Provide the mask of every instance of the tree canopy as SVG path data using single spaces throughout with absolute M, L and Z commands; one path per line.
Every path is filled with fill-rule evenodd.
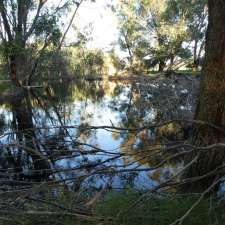
M 194 67 L 198 67 L 201 56 L 202 58 L 204 47 L 204 39 L 207 22 L 206 0 L 192 1 L 172 0 L 166 1 L 150 0 L 132 0 L 130 1 L 122 1 L 118 3 L 117 10 L 114 9 L 119 21 L 119 26 L 120 34 L 118 42 L 122 50 L 128 51 L 128 60 L 131 66 L 134 64 L 144 67 L 153 67 L 157 65 L 159 70 L 180 68 L 180 66 L 190 64 Z
M 11 79 L 15 84 L 20 85 L 20 79 L 23 82 L 28 82 L 32 77 L 39 62 L 37 55 L 41 56 L 44 50 L 51 45 L 60 48 L 64 40 L 66 32 L 67 32 L 76 13 L 83 0 L 77 1 L 72 0 L 58 1 L 51 2 L 47 0 L 41 0 L 37 1 L 31 0 L 12 0 L 8 1 L 4 0 L 0 2 L 1 27 L 0 34 L 2 42 L 3 55 L 9 64 L 10 76 Z M 67 27 L 64 32 L 62 28 L 64 22 L 60 19 L 63 14 L 74 8 L 74 12 L 69 24 L 63 26 Z M 24 67 L 24 62 L 31 64 L 28 68 L 21 68 L 21 61 Z M 28 56 L 32 51 L 32 58 L 36 58 L 36 60 L 30 61 Z

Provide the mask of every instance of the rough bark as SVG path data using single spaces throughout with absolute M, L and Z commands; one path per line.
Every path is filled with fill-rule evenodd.
M 159 61 L 159 65 L 158 72 L 163 72 L 163 71 L 165 67 L 165 61 L 161 59 Z
M 202 72 L 202 77 L 200 89 L 199 99 L 196 111 L 195 118 L 197 120 L 201 120 L 219 127 L 225 130 L 225 55 L 225 12 L 225 2 L 223 1 L 208 0 L 209 16 L 209 21 L 206 40 L 206 54 Z M 217 148 L 200 152 L 196 150 L 193 154 L 187 156 L 185 160 L 186 164 L 198 154 L 200 154 L 198 159 L 184 174 L 184 178 L 188 178 L 205 175 L 214 170 L 218 167 L 224 164 L 225 154 L 225 149 Z M 194 131 L 192 140 L 192 144 L 196 146 L 205 146 L 217 143 L 225 142 L 225 133 L 218 130 L 207 125 L 199 124 L 194 126 Z M 214 180 L 220 178 L 224 173 L 218 173 L 200 180 L 183 186 L 184 191 L 197 192 L 201 192 L 211 185 Z M 214 190 L 215 191 L 218 189 L 218 185 Z

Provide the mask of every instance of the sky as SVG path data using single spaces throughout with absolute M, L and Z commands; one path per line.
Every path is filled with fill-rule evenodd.
M 86 26 L 91 23 L 93 28 L 93 31 L 92 36 L 93 40 L 88 44 L 88 47 L 95 48 L 100 48 L 105 50 L 110 49 L 110 44 L 116 41 L 118 36 L 117 21 L 116 17 L 115 16 L 112 12 L 110 8 L 107 7 L 107 3 L 108 3 L 112 2 L 109 0 L 96 0 L 93 4 L 88 1 L 83 2 L 79 9 L 78 13 L 75 18 L 73 24 L 80 28 L 81 30 Z M 74 42 L 74 36 L 75 36 L 73 28 L 71 26 L 71 29 L 68 34 L 66 40 L 68 42 Z M 113 0 L 114 3 L 117 0 Z

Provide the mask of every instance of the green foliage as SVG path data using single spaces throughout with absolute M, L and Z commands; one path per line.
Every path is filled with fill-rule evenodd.
M 145 197 L 140 200 L 143 193 L 131 190 L 126 192 L 112 192 L 106 195 L 103 201 L 99 202 L 96 208 L 97 212 L 105 217 L 115 218 L 111 224 L 126 225 L 168 225 L 175 221 L 184 215 L 186 212 L 194 203 L 199 197 L 198 195 L 194 195 L 190 196 L 186 195 L 181 196 L 177 195 L 163 196 L 146 195 Z M 225 220 L 223 213 L 223 207 L 218 205 L 215 201 L 209 199 L 205 199 L 198 205 L 182 223 L 184 225 L 215 225 L 224 224 Z
M 77 9 L 82 1 L 67 0 L 63 1 L 48 1 L 44 0 L 36 1 L 32 0 L 26 1 L 17 1 L 14 0 L 10 1 L 0 1 L 0 8 L 1 24 L 3 28 L 1 32 L 1 37 L 2 41 L 0 50 L 4 58 L 5 58 L 4 63 L 8 63 L 10 70 L 9 75 L 16 85 L 20 83 L 30 83 L 36 75 L 37 68 L 42 68 L 46 61 L 46 56 L 49 56 L 49 53 L 55 50 L 59 50 L 64 39 L 62 38 L 63 26 L 65 25 L 62 20 L 62 16 L 68 13 L 73 8 Z
M 165 19 L 170 20 L 168 21 L 173 22 L 177 20 L 182 17 L 185 19 L 186 27 L 187 38 L 187 42 L 192 42 L 193 44 L 192 56 L 194 62 L 199 61 L 203 53 L 205 42 L 205 36 L 207 25 L 207 1 L 205 0 L 199 0 L 195 1 L 187 0 L 188 1 L 182 0 L 169 0 L 167 9 L 164 14 Z
M 121 50 L 127 51 L 128 52 L 128 56 L 127 58 L 131 67 L 134 67 L 136 59 L 135 58 L 135 52 L 137 48 L 139 40 L 143 40 L 141 39 L 143 33 L 140 24 L 137 23 L 137 18 L 135 12 L 135 1 L 124 1 L 123 3 L 119 3 L 116 10 L 118 19 L 119 21 L 119 26 L 120 34 L 118 42 L 120 46 Z
M 76 78 L 80 77 L 89 76 L 93 77 L 96 76 L 101 76 L 107 72 L 107 66 L 105 63 L 105 58 L 104 53 L 100 50 L 96 49 L 92 50 L 87 49 L 85 46 L 79 46 L 72 47 L 74 46 L 68 47 L 60 51 L 55 50 L 54 45 L 52 48 L 48 48 L 43 52 L 40 61 L 39 66 L 36 72 L 39 75 L 37 76 L 39 80 L 46 79 Z M 32 58 L 35 58 L 34 54 Z
M 205 8 L 206 2 L 205 0 L 192 1 L 176 0 L 160 0 L 128 0 L 119 2 L 116 11 L 119 22 L 120 36 L 118 42 L 122 50 L 127 51 L 129 63 L 131 67 L 137 67 L 147 69 L 151 67 L 159 66 L 159 70 L 164 68 L 173 69 L 179 68 L 182 63 L 191 59 L 192 57 L 195 62 L 202 56 L 204 46 L 204 36 L 206 29 L 206 20 L 207 12 Z M 192 47 L 194 44 L 194 50 Z
M 55 16 L 51 16 L 47 13 L 46 13 L 40 17 L 37 22 L 37 24 L 35 28 L 35 33 L 37 40 L 40 38 L 42 39 L 46 37 L 49 37 L 49 42 L 56 46 L 59 44 L 60 39 L 62 35 L 61 32 L 58 22 L 58 18 Z
M 90 50 L 85 47 L 86 46 L 80 46 L 80 45 L 77 47 L 71 47 L 67 48 L 64 52 L 65 57 L 69 63 L 71 72 L 77 76 L 94 76 L 96 75 L 101 76 L 106 70 L 106 68 L 104 60 L 105 57 L 102 51 L 97 49 Z
M 113 50 L 109 51 L 109 58 L 110 62 L 108 63 L 111 63 L 113 67 L 114 69 L 115 67 L 115 74 L 116 74 L 121 71 L 125 69 L 126 65 L 126 63 L 118 57 L 116 53 L 115 54 L 115 49 L 111 49 Z
M 178 195 L 174 194 L 164 195 L 155 195 L 145 194 L 141 191 L 136 191 L 130 189 L 130 190 L 119 192 L 111 191 L 107 193 L 95 203 L 92 209 L 92 218 L 82 219 L 75 216 L 69 216 L 64 213 L 71 213 L 74 210 L 88 213 L 90 209 L 81 206 L 80 204 L 89 201 L 94 195 L 86 193 L 80 194 L 64 190 L 56 196 L 56 195 L 46 199 L 44 202 L 34 201 L 27 201 L 26 206 L 32 211 L 37 211 L 38 209 L 43 212 L 58 212 L 59 215 L 37 215 L 28 216 L 22 215 L 18 217 L 11 216 L 13 217 L 9 218 L 16 222 L 4 221 L 4 224 L 21 224 L 32 225 L 37 224 L 50 225 L 54 224 L 65 225 L 72 225 L 76 224 L 85 225 L 151 225 L 167 225 L 171 224 L 181 217 L 190 209 L 200 196 L 198 195 Z M 183 221 L 182 225 L 223 225 L 225 221 L 224 212 L 224 206 L 220 204 L 214 199 L 209 198 L 207 199 L 203 199 L 187 217 Z M 61 209 L 68 209 L 65 211 Z M 145 197 L 143 199 L 143 193 Z

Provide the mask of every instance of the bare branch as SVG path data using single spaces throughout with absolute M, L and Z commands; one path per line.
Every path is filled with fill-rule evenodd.
M 44 5 L 47 1 L 48 0 L 39 0 L 39 2 L 35 17 L 34 18 L 33 22 L 30 28 L 27 32 L 24 39 L 25 39 L 25 41 L 28 39 L 33 32 L 35 28 L 37 22 L 40 15 L 41 10 Z
M 73 14 L 67 27 L 62 37 L 58 47 L 58 50 L 60 50 L 67 34 L 72 24 L 77 13 L 80 6 L 84 0 L 79 0 L 81 1 L 76 3 L 76 7 Z
M 4 27 L 8 37 L 9 41 L 12 41 L 13 38 L 12 35 L 8 19 L 7 18 L 6 9 L 4 3 L 5 1 L 3 0 L 1 1 L 0 2 L 0 11 L 3 21 Z

